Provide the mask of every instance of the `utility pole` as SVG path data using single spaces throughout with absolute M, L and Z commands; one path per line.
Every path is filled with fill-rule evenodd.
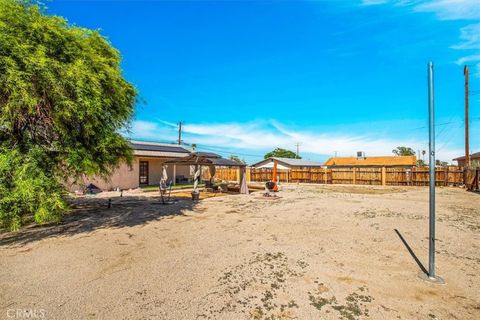
M 181 135 L 182 133 L 182 126 L 183 122 L 181 120 L 178 124 L 178 145 L 181 145 L 182 143 Z
M 298 142 L 295 144 L 296 148 L 296 158 L 299 159 L 299 147 L 301 144 L 302 143 Z
M 469 167 L 470 165 L 469 144 L 469 95 L 468 87 L 469 75 L 469 71 L 468 66 L 464 65 L 465 86 L 465 167 Z

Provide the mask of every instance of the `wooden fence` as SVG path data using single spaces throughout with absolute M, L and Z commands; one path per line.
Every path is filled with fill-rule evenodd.
M 465 183 L 467 190 L 472 191 L 480 191 L 480 167 L 478 168 L 466 168 L 465 171 Z
M 376 168 L 334 168 L 330 169 L 316 168 L 312 168 L 285 170 L 277 170 L 277 175 L 280 182 L 305 183 L 332 184 L 385 185 L 398 185 L 427 186 L 429 183 L 429 168 L 415 168 L 410 169 L 398 168 L 374 167 Z M 450 166 L 451 167 L 440 167 L 436 168 L 436 186 L 456 186 L 464 183 L 464 175 L 463 168 Z M 247 168 L 246 172 L 247 176 L 247 181 L 262 182 L 271 181 L 273 173 L 271 168 L 267 168 L 257 169 L 253 168 Z M 239 180 L 238 169 L 234 168 L 217 168 L 215 177 L 222 180 L 233 181 Z

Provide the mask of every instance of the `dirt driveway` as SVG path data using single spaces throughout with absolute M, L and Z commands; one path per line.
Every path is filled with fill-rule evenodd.
M 277 200 L 259 199 L 258 194 L 221 196 L 203 200 L 195 205 L 186 199 L 165 207 L 151 194 L 128 194 L 121 199 L 115 194 L 105 194 L 101 197 L 114 197 L 111 210 L 106 208 L 107 198 L 76 199 L 76 207 L 60 226 L 29 227 L 17 234 L 5 233 L 0 235 L 0 318 L 12 318 L 13 312 L 35 311 L 45 319 L 373 319 L 480 319 L 480 195 L 453 188 L 437 188 L 437 273 L 446 280 L 446 286 L 434 285 L 421 281 L 417 275 L 427 263 L 428 239 L 428 188 L 290 185 L 283 188 Z

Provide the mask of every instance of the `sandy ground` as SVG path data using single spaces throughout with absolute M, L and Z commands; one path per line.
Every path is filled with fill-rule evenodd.
M 327 186 L 284 186 L 277 200 L 259 199 L 259 194 L 216 196 L 193 204 L 188 199 L 163 207 L 155 193 L 146 194 L 132 193 L 120 198 L 114 193 L 94 198 L 77 199 L 73 210 L 60 225 L 27 228 L 19 233 L 0 234 L 0 318 L 9 318 L 14 310 L 42 310 L 45 319 L 374 319 L 480 319 L 480 195 L 453 188 L 437 188 L 437 273 L 445 279 L 447 285 L 435 285 L 420 280 L 418 274 L 427 263 L 428 241 L 428 188 L 401 187 Z M 106 197 L 113 197 L 112 208 L 106 209 Z

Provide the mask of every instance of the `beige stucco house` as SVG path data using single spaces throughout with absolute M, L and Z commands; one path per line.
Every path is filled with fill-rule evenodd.
M 162 176 L 163 168 L 165 168 L 168 176 L 167 183 L 178 184 L 193 183 L 193 175 L 196 168 L 207 173 L 215 167 L 243 167 L 246 165 L 222 157 L 216 154 L 201 152 L 194 152 L 187 148 L 180 145 L 151 142 L 137 141 L 130 141 L 130 146 L 133 150 L 134 158 L 131 166 L 123 164 L 116 168 L 110 177 L 106 180 L 96 177 L 84 177 L 82 185 L 74 184 L 69 185 L 70 191 L 83 190 L 87 185 L 92 184 L 102 190 L 131 189 L 146 186 L 158 186 Z
M 106 181 L 98 177 L 85 177 L 84 184 L 87 185 L 91 183 L 103 190 L 124 189 L 131 189 L 151 185 L 158 185 L 163 171 L 163 166 L 165 166 L 168 174 L 168 180 L 175 184 L 188 182 L 191 178 L 191 165 L 178 165 L 174 163 L 165 164 L 168 161 L 174 161 L 188 156 L 192 151 L 180 145 L 165 144 L 152 142 L 134 141 L 130 141 L 130 145 L 133 150 L 134 155 L 134 159 L 131 167 L 126 164 L 121 164 Z M 80 189 L 80 186 L 74 185 L 70 189 Z

